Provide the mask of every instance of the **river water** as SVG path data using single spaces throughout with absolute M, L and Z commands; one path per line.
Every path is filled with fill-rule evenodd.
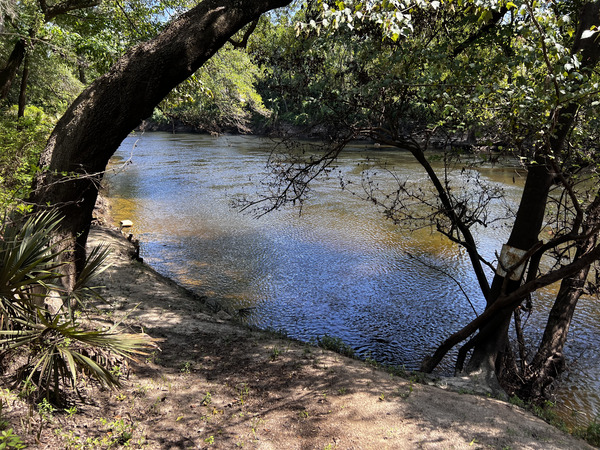
M 331 178 L 315 182 L 312 195 L 301 210 L 290 206 L 257 219 L 231 208 L 231 200 L 255 193 L 264 180 L 265 164 L 274 143 L 266 138 L 154 133 L 127 137 L 111 162 L 114 172 L 106 176 L 116 221 L 129 218 L 135 224 L 132 230 L 141 240 L 141 257 L 154 268 L 196 292 L 222 301 L 232 308 L 247 308 L 249 322 L 262 328 L 281 330 L 297 340 L 310 341 L 325 335 L 340 338 L 362 357 L 417 370 L 423 357 L 432 352 L 438 343 L 474 317 L 473 307 L 480 313 L 484 305 L 467 257 L 446 240 L 425 229 L 410 231 L 385 219 L 373 205 L 340 188 L 339 173 L 348 181 L 354 180 L 359 193 L 360 174 L 367 165 L 380 174 L 375 176 L 382 189 L 395 178 L 412 183 L 426 182 L 424 174 L 408 153 L 355 146 L 342 155 Z M 581 299 L 567 351 L 571 367 L 556 395 L 558 412 L 571 424 L 586 424 L 600 413 L 599 379 L 600 309 L 594 299 Z M 480 168 L 483 178 L 503 188 L 511 204 L 517 203 L 524 180 L 516 168 Z M 509 233 L 505 227 L 498 226 L 479 229 L 476 236 L 483 255 L 492 260 Z M 542 293 L 533 299 L 536 312 L 547 310 L 550 293 Z M 533 315 L 526 326 L 532 336 L 538 335 L 543 326 Z M 440 370 L 450 370 L 452 363 L 449 357 Z M 468 193 L 477 188 L 469 184 L 462 187 Z

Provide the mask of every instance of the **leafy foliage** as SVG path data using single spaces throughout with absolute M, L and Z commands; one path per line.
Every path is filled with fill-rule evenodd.
M 27 448 L 23 441 L 18 435 L 14 434 L 13 429 L 9 428 L 0 432 L 0 450 L 9 449 L 20 449 Z
M 600 424 L 598 421 L 598 417 L 588 425 L 586 429 L 580 430 L 577 434 L 584 439 L 586 439 L 591 445 L 596 446 L 600 446 Z
M 268 116 L 268 112 L 255 88 L 255 84 L 261 75 L 258 68 L 251 60 L 245 51 L 226 47 L 217 53 L 190 78 L 172 91 L 162 103 L 154 117 L 158 122 L 165 122 L 169 120 L 176 120 L 198 129 L 218 132 L 224 129 L 231 129 L 241 132 L 250 132 L 249 123 L 254 115 Z
M 16 107 L 0 114 L 0 211 L 7 212 L 15 208 L 22 210 L 27 209 L 27 206 L 19 202 L 27 198 L 30 191 L 34 176 L 38 168 L 39 156 L 48 137 L 54 122 L 44 111 L 36 107 L 28 107 L 23 118 L 17 118 Z
M 326 123 L 331 130 L 342 125 L 349 115 L 346 106 L 348 83 L 352 72 L 357 66 L 351 62 L 352 57 L 344 39 L 325 39 L 319 36 L 303 35 L 299 38 L 294 29 L 294 21 L 304 18 L 304 11 L 299 11 L 296 18 L 283 14 L 279 18 L 279 23 L 262 21 L 249 42 L 249 51 L 253 59 L 263 70 L 264 76 L 260 78 L 257 87 L 271 113 L 270 122 L 276 124 L 281 122 L 308 127 Z

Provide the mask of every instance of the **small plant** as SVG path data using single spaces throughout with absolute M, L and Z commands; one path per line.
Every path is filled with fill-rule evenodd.
M 375 368 L 380 368 L 381 366 L 381 364 L 372 357 L 370 353 L 366 356 L 364 360 L 367 364 Z
M 150 407 L 148 409 L 148 413 L 156 415 L 160 414 L 160 405 L 163 400 L 164 402 L 165 397 L 158 396 L 154 401 Z
M 251 424 L 251 430 L 252 434 L 256 439 L 257 432 L 260 425 L 264 424 L 264 420 L 263 419 L 259 417 L 256 417 L 252 419 Z
M 543 420 L 565 432 L 568 432 L 568 428 L 563 420 L 559 418 L 555 410 L 555 405 L 552 401 L 546 400 L 541 404 L 530 403 L 526 403 L 521 399 L 515 395 L 509 399 L 510 403 L 529 410 L 534 414 Z
M 135 423 L 128 423 L 122 418 L 111 421 L 106 420 L 108 419 L 101 418 L 100 420 L 102 424 L 108 431 L 107 431 L 110 442 L 109 447 L 113 444 L 128 446 L 134 434 L 136 428 Z
M 211 404 L 212 400 L 212 396 L 210 392 L 207 392 L 205 396 L 203 398 L 201 402 L 202 407 L 203 406 L 207 406 Z
M 413 383 L 422 384 L 426 384 L 427 382 L 427 375 L 422 372 L 412 372 L 411 376 L 410 377 L 410 381 Z
M 278 359 L 281 352 L 278 346 L 275 345 L 272 349 L 271 352 L 270 357 L 271 361 L 274 361 Z
M 558 417 L 555 410 L 555 403 L 554 403 L 546 399 L 542 405 L 538 405 L 532 404 L 531 407 L 532 412 L 539 417 L 549 423 L 550 423 L 559 428 L 565 428 L 564 424 Z
M 593 446 L 600 447 L 600 423 L 597 418 L 589 424 L 583 431 L 576 433 L 579 436 L 584 439 Z
M 26 447 L 26 446 L 20 437 L 14 433 L 12 428 L 9 428 L 0 432 L 0 450 L 9 449 L 22 449 Z
M 347 344 L 343 342 L 341 338 L 336 337 L 332 337 L 326 334 L 317 339 L 318 346 L 325 349 L 333 351 L 340 354 L 351 358 L 355 357 L 354 349 Z
M 67 408 L 64 410 L 67 414 L 67 418 L 71 418 L 74 417 L 77 412 L 77 408 L 75 406 L 71 406 L 73 407 Z
M 249 387 L 246 383 L 243 383 L 239 385 L 238 384 L 237 388 L 240 404 L 243 405 L 245 404 L 246 400 L 249 396 L 250 392 L 250 388 Z
M 37 406 L 38 413 L 40 417 L 40 425 L 37 434 L 37 440 L 40 441 L 41 434 L 45 425 L 52 422 L 54 418 L 53 414 L 55 411 L 54 407 L 45 397 Z
M 515 394 L 511 398 L 510 396 L 509 403 L 510 403 L 516 406 L 523 408 L 527 407 L 526 406 L 525 402 Z
M 398 388 L 396 395 L 404 399 L 408 398 L 412 393 L 413 391 L 413 381 L 409 382 L 409 385 L 407 390 L 403 392 L 401 388 Z
M 37 389 L 35 385 L 29 380 L 24 380 L 21 384 L 21 388 L 19 391 L 19 398 L 21 399 L 25 399 L 30 398 Z
M 309 414 L 308 411 L 304 410 L 303 410 L 299 412 L 298 413 L 298 417 L 301 419 L 305 419 L 309 418 Z
M 38 404 L 38 412 L 42 420 L 50 423 L 53 419 L 53 414 L 56 410 L 54 406 L 45 398 Z
M 210 436 L 204 439 L 204 442 L 210 445 L 214 444 L 215 440 L 213 435 Z
M 403 378 L 408 378 L 410 374 L 409 373 L 404 365 L 398 365 L 396 366 L 390 366 L 386 368 L 388 372 L 392 375 L 397 376 Z
M 187 361 L 183 363 L 180 368 L 180 372 L 183 373 L 187 374 L 191 373 L 192 365 L 193 363 L 189 361 Z
M 141 385 L 140 383 L 135 389 L 133 393 L 133 396 L 136 397 L 141 398 L 146 396 L 149 389 L 149 386 Z
M 158 353 L 155 349 L 155 351 L 153 351 L 145 358 L 145 362 L 148 364 L 154 363 L 158 363 L 159 359 L 158 358 Z
M 110 369 L 110 373 L 117 379 L 119 379 L 123 375 L 122 371 L 122 367 L 119 365 L 115 365 Z

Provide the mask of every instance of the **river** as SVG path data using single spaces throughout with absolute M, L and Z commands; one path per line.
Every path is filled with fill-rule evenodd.
M 386 219 L 373 205 L 340 188 L 339 173 L 347 180 L 355 180 L 357 193 L 363 168 L 372 166 L 380 183 L 389 183 L 391 170 L 398 179 L 426 183 L 424 174 L 408 153 L 374 148 L 358 143 L 342 155 L 331 178 L 314 183 L 312 195 L 301 210 L 290 206 L 257 219 L 231 208 L 231 200 L 256 193 L 265 179 L 265 164 L 274 142 L 259 137 L 152 133 L 127 137 L 116 154 L 107 178 L 115 220 L 133 220 L 132 232 L 141 240 L 141 255 L 149 265 L 201 295 L 216 298 L 232 308 L 247 308 L 249 322 L 260 327 L 284 331 L 288 336 L 310 342 L 324 335 L 340 338 L 362 357 L 417 370 L 423 357 L 433 351 L 436 345 L 474 317 L 473 307 L 480 312 L 484 305 L 468 260 L 456 247 L 426 228 L 410 232 Z M 570 369 L 556 394 L 558 412 L 571 424 L 584 425 L 600 414 L 600 360 L 596 349 L 600 347 L 600 309 L 594 299 L 583 298 L 571 329 L 568 350 Z M 517 203 L 522 187 L 522 176 L 513 167 L 480 168 L 483 178 L 504 188 L 509 202 Z M 502 226 L 478 229 L 476 236 L 483 254 L 491 261 L 509 232 Z M 549 295 L 542 293 L 533 298 L 537 312 L 547 309 Z M 531 335 L 539 334 L 543 325 L 532 318 L 527 325 Z M 440 370 L 449 370 L 453 361 L 447 360 Z

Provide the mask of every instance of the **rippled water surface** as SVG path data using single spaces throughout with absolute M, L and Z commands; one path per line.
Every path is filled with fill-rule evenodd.
M 273 143 L 265 138 L 154 133 L 127 137 L 112 162 L 117 173 L 107 176 L 116 220 L 129 219 L 134 222 L 133 232 L 141 239 L 141 254 L 150 265 L 200 294 L 224 300 L 233 308 L 252 308 L 249 321 L 261 327 L 284 330 L 291 337 L 308 341 L 326 334 L 341 338 L 361 355 L 389 364 L 402 364 L 416 370 L 422 358 L 475 315 L 469 302 L 480 312 L 484 305 L 467 258 L 454 247 L 427 229 L 409 232 L 384 219 L 374 206 L 340 189 L 337 173 L 354 182 L 358 193 L 361 169 L 367 164 L 377 168 L 376 180 L 385 188 L 391 168 L 399 180 L 416 183 L 425 178 L 409 154 L 357 145 L 343 155 L 332 178 L 315 183 L 313 194 L 301 211 L 291 207 L 256 219 L 230 208 L 231 200 L 255 192 L 259 188 Z M 571 422 L 584 422 L 598 414 L 600 365 L 597 350 L 600 344 L 599 307 L 592 299 L 584 299 L 572 329 L 569 355 L 574 364 L 558 396 L 563 415 L 576 410 Z M 485 178 L 504 187 L 513 204 L 519 197 L 523 179 L 515 169 L 490 168 L 480 171 Z M 489 227 L 476 233 L 483 252 L 491 261 L 509 232 L 501 227 Z M 544 309 L 547 302 L 541 294 L 536 300 L 537 309 Z M 535 335 L 541 326 L 531 319 L 528 327 Z M 462 189 L 474 189 L 472 184 Z

